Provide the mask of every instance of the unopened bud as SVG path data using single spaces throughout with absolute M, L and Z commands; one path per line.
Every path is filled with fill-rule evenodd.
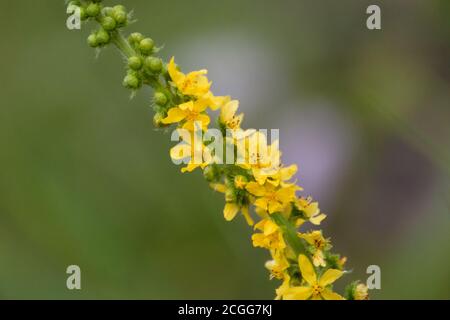
M 141 40 L 139 44 L 139 49 L 142 53 L 143 54 L 147 55 L 151 54 L 154 47 L 154 41 L 150 38 L 146 38 L 142 40 Z
M 162 92 L 155 92 L 154 97 L 154 102 L 158 105 L 162 106 L 166 105 L 166 104 L 168 100 L 166 95 Z

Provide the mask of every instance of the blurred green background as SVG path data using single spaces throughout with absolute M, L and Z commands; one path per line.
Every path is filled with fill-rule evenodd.
M 355 279 L 367 279 L 366 268 L 374 263 L 382 268 L 382 289 L 370 292 L 373 299 L 450 299 L 450 155 L 450 2 L 445 0 L 377 1 L 293 1 L 224 0 L 154 1 L 121 1 L 130 9 L 135 9 L 137 21 L 129 30 L 142 32 L 164 45 L 163 57 L 174 55 L 184 70 L 209 68 L 215 94 L 230 94 L 241 101 L 241 108 L 246 114 L 245 125 L 258 128 L 280 128 L 285 163 L 299 163 L 299 182 L 329 216 L 323 226 L 325 234 L 332 237 L 334 250 L 347 256 L 353 273 L 340 280 L 341 285 Z M 102 51 L 98 60 L 85 40 L 94 25 L 84 25 L 81 31 L 68 31 L 65 26 L 65 6 L 63 1 L 3 1 L 0 13 L 0 96 L 0 298 L 48 298 L 69 299 L 90 298 L 201 299 L 272 299 L 277 282 L 271 281 L 263 265 L 268 253 L 251 247 L 250 232 L 242 218 L 226 224 L 222 216 L 223 196 L 209 190 L 199 172 L 183 176 L 169 158 L 170 135 L 153 130 L 149 90 L 142 90 L 133 101 L 121 83 L 125 71 L 120 56 L 112 47 Z M 382 12 L 382 31 L 370 31 L 365 27 L 367 5 L 380 4 Z M 82 291 L 66 290 L 66 268 L 75 263 L 82 269 Z

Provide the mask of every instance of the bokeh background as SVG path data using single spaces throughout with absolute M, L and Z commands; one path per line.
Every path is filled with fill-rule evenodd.
M 374 263 L 382 268 L 382 289 L 370 292 L 373 299 L 450 299 L 450 125 L 450 2 L 445 0 L 343 1 L 284 0 L 280 1 L 241 0 L 213 1 L 202 0 L 152 1 L 122 1 L 130 9 L 134 7 L 138 21 L 128 29 L 142 32 L 164 45 L 163 57 L 174 55 L 185 70 L 209 68 L 215 94 L 230 94 L 240 100 L 248 128 L 280 128 L 285 163 L 299 163 L 298 181 L 305 187 L 305 195 L 313 195 L 329 217 L 323 225 L 326 235 L 332 238 L 335 250 L 347 256 L 353 273 L 340 280 L 340 287 L 354 279 L 367 279 L 366 268 Z M 153 130 L 149 90 L 141 91 L 133 101 L 121 84 L 124 73 L 121 57 L 112 47 L 102 51 L 98 60 L 84 41 L 94 25 L 85 25 L 81 31 L 67 31 L 64 1 L 4 0 L 0 12 L 0 247 L 0 298 L 78 299 L 82 298 L 177 299 L 272 299 L 277 282 L 269 280 L 263 265 L 268 253 L 251 247 L 250 232 L 242 218 L 226 224 L 222 216 L 223 196 L 209 191 L 199 172 L 183 176 L 169 158 L 170 135 Z M 368 31 L 365 25 L 367 5 L 378 4 L 382 10 L 382 31 Z M 66 266 L 77 263 L 82 269 L 82 291 L 66 290 Z

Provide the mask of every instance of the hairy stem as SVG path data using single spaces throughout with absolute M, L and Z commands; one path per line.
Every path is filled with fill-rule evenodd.
M 133 50 L 124 37 L 120 31 L 118 31 L 113 34 L 111 38 L 112 42 L 123 55 L 128 58 L 133 56 L 136 55 L 135 51 Z

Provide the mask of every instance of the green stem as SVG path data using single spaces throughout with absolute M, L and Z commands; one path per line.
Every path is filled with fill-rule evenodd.
M 135 51 L 133 50 L 127 41 L 120 32 L 117 32 L 113 33 L 111 38 L 112 42 L 119 50 L 124 56 L 128 58 L 136 55 Z
M 300 254 L 307 254 L 306 249 L 302 240 L 298 237 L 296 228 L 280 213 L 274 213 L 270 215 L 273 221 L 282 229 L 285 240 L 297 256 Z

